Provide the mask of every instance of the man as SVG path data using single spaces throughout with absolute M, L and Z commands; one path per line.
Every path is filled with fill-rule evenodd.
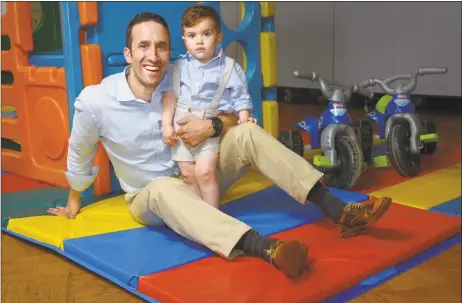
M 101 140 L 113 165 L 133 217 L 142 224 L 154 226 L 165 224 L 177 233 L 189 239 L 202 244 L 225 258 L 231 259 L 243 253 L 266 260 L 290 277 L 298 277 L 307 266 L 307 248 L 298 241 L 285 242 L 261 236 L 244 223 L 227 215 L 203 201 L 188 188 L 181 179 L 173 177 L 178 173 L 178 168 L 171 159 L 169 148 L 162 142 L 161 115 L 161 100 L 163 95 L 172 89 L 171 76 L 168 72 L 170 49 L 169 30 L 164 18 L 152 13 L 143 13 L 136 15 L 127 28 L 124 55 L 129 65 L 123 72 L 107 77 L 98 85 L 86 87 L 76 99 L 72 133 L 69 142 L 67 180 L 71 187 L 67 208 L 49 208 L 49 213 L 74 219 L 80 209 L 80 192 L 88 188 L 97 175 L 98 168 L 92 166 L 98 140 Z M 317 205 L 338 224 L 344 237 L 354 235 L 379 219 L 387 209 L 391 202 L 389 198 L 377 199 L 373 205 L 347 204 L 332 196 L 320 182 L 323 175 L 302 158 L 286 148 L 256 124 L 243 124 L 236 127 L 237 118 L 233 115 L 222 115 L 211 120 L 186 118 L 181 121 L 182 127 L 177 133 L 186 144 L 197 146 L 208 137 L 221 135 L 221 144 L 219 166 L 219 179 L 223 191 L 244 173 L 247 167 L 255 168 L 298 201 L 304 205 L 309 200 Z M 263 145 L 266 151 L 259 153 Z

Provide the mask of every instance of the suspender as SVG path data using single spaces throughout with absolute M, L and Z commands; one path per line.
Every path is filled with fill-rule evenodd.
M 221 79 L 219 86 L 216 92 L 212 101 L 207 108 L 208 109 L 215 110 L 217 107 L 221 99 L 221 97 L 229 81 L 235 63 L 234 59 L 225 56 L 225 66 L 223 76 Z M 180 79 L 179 60 L 177 60 L 173 67 L 173 86 L 174 92 L 177 98 L 181 97 L 180 96 Z

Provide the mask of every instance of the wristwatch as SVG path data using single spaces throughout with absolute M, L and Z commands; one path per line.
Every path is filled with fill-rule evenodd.
M 213 117 L 209 119 L 212 121 L 212 126 L 214 130 L 214 133 L 212 137 L 213 138 L 220 136 L 221 133 L 223 128 L 223 123 L 221 119 L 217 117 Z

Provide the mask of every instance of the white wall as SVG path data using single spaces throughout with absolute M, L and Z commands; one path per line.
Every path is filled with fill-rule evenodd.
M 278 86 L 318 88 L 317 84 L 293 78 L 292 73 L 295 68 L 308 72 L 315 71 L 327 78 L 347 83 L 358 83 L 370 77 L 385 78 L 398 74 L 409 74 L 419 67 L 426 66 L 446 66 L 449 70 L 446 75 L 429 75 L 419 78 L 415 94 L 461 96 L 461 2 L 280 2 L 276 2 L 276 19 L 278 79 Z

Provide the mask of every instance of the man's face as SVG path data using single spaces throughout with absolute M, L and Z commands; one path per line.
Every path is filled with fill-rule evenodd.
M 160 82 L 167 70 L 170 56 L 169 35 L 167 30 L 159 23 L 148 21 L 134 26 L 131 33 L 132 37 L 131 50 L 126 47 L 124 53 L 127 63 L 131 65 L 131 72 L 134 73 L 134 78 L 138 85 L 154 90 Z

